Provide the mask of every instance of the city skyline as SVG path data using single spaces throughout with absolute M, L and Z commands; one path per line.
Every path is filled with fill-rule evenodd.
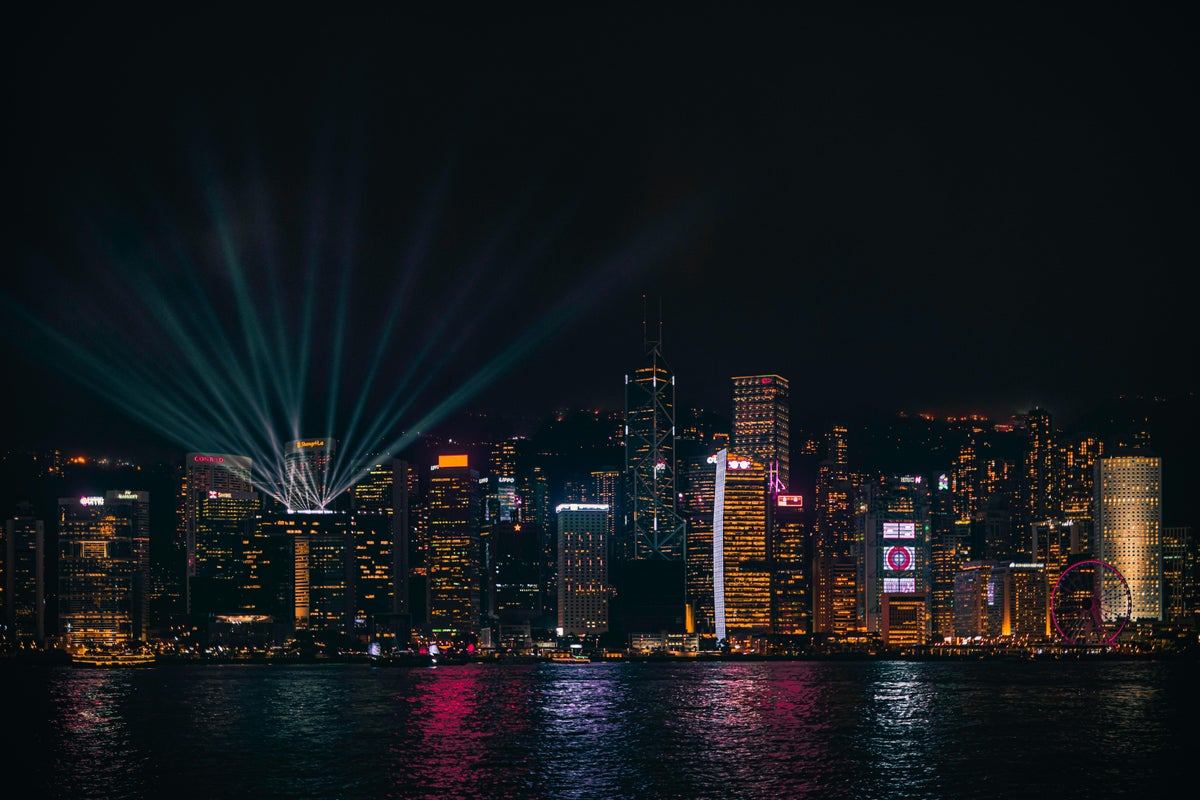
M 559 406 L 621 408 L 623 378 L 641 364 L 644 336 L 657 340 L 678 381 L 677 404 L 730 416 L 729 377 L 775 373 L 792 382 L 792 420 L 803 429 L 849 414 L 982 412 L 999 418 L 1040 406 L 1065 419 L 1118 394 L 1185 397 L 1196 391 L 1194 336 L 1187 331 L 1187 300 L 1172 278 L 1193 261 L 1194 111 L 1174 100 L 1193 94 L 1182 27 L 1163 17 L 1043 14 L 1035 27 L 1019 16 L 908 15 L 885 11 L 822 15 L 762 10 L 733 15 L 708 7 L 680 17 L 654 10 L 636 18 L 589 18 L 576 11 L 452 20 L 432 14 L 331 16 L 320 29 L 248 16 L 236 31 L 203 16 L 167 18 L 153 31 L 124 19 L 32 17 L 8 58 L 17 112 L 8 159 L 18 201 L 7 218 L 13 276 L 5 287 L 5 362 L 29 387 L 11 394 L 19 443 L 169 439 L 130 405 L 156 386 L 191 387 L 207 402 L 232 397 L 227 363 L 180 357 L 185 345 L 210 345 L 199 333 L 218 329 L 265 379 L 307 376 L 299 397 L 332 406 L 334 436 L 359 420 L 396 419 L 379 437 L 390 442 L 443 405 L 539 415 Z M 210 449 L 201 431 L 177 431 L 179 451 Z M 116 380 L 79 379 L 96 362 Z M 300 435 L 327 434 L 320 412 Z M 264 334 L 256 351 L 247 319 Z

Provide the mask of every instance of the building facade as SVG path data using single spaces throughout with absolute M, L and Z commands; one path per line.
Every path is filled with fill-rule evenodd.
M 558 527 L 558 626 L 564 635 L 592 636 L 608 631 L 608 561 L 607 520 L 610 509 L 604 504 L 566 503 L 556 507 Z
M 1132 596 L 1131 620 L 1163 620 L 1161 501 L 1162 462 L 1159 457 L 1142 453 L 1103 456 L 1096 461 L 1095 498 L 1095 556 L 1115 567 L 1124 577 Z M 1107 585 L 1103 588 L 1106 594 L 1117 589 Z
M 786 491 L 790 481 L 789 401 L 789 382 L 778 375 L 751 375 L 732 377 L 732 429 L 729 451 L 764 465 L 772 482 L 774 491 Z

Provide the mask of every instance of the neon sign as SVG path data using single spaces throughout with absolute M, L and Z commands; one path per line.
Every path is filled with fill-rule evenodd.
M 727 462 L 727 468 L 734 470 L 747 470 L 751 468 L 751 462 L 748 460 L 741 460 L 729 459 Z
M 104 497 L 100 496 L 85 496 L 80 498 L 81 505 L 88 506 L 104 506 Z
M 223 463 L 225 459 L 221 456 L 201 455 L 196 455 L 192 457 L 194 462 L 213 463 Z

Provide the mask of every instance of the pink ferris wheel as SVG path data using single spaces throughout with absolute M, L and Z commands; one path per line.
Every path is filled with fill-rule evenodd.
M 1055 627 L 1064 642 L 1070 645 L 1111 645 L 1117 638 L 1129 620 L 1132 609 L 1132 595 L 1128 584 L 1117 568 L 1108 562 L 1096 559 L 1089 559 L 1072 564 L 1062 573 L 1054 587 L 1051 598 L 1051 616 Z

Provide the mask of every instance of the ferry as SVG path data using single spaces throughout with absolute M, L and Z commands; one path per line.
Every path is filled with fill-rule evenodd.
M 71 655 L 71 665 L 85 667 L 136 667 L 153 665 L 156 661 L 156 656 L 153 652 L 137 651 L 111 652 L 94 651 L 96 652 L 76 652 Z
M 586 664 L 591 663 L 591 659 L 588 655 L 574 653 L 555 651 L 547 653 L 548 660 L 555 663 L 578 664 Z

